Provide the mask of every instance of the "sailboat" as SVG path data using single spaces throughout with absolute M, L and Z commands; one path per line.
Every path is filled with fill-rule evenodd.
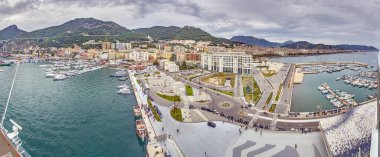
M 11 96 L 15 81 L 16 76 L 17 74 L 19 63 L 17 63 L 17 65 L 15 73 L 11 87 L 6 104 L 3 115 L 1 120 L 0 129 L 1 134 L 0 139 L 0 155 L 2 156 L 15 157 L 30 157 L 29 153 L 22 147 L 22 142 L 18 135 L 22 129 L 22 127 L 14 121 L 15 120 L 10 119 L 10 123 L 12 124 L 12 131 L 8 131 L 4 126 L 4 122 Z

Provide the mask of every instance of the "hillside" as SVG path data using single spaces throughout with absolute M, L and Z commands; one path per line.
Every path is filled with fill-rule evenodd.
M 310 43 L 306 41 L 299 41 L 297 42 L 296 42 L 282 46 L 283 47 L 295 49 L 330 49 L 335 50 L 333 49 L 340 50 L 354 50 L 373 51 L 378 51 L 378 49 L 372 46 L 356 45 L 345 45 L 347 44 L 339 45 L 332 45 L 320 44 L 316 44 Z
M 15 25 L 12 25 L 7 27 L 2 30 L 0 30 L 0 40 L 7 40 L 12 39 L 17 36 L 22 35 L 20 34 L 26 33 L 26 32 L 20 29 Z
M 230 41 L 226 39 L 221 38 L 217 38 L 213 36 L 199 28 L 188 26 L 183 27 L 171 26 L 167 27 L 161 26 L 153 26 L 155 27 L 147 28 L 142 28 L 131 30 L 134 32 L 142 35 L 149 36 L 156 40 L 187 40 L 204 41 L 223 42 L 230 43 Z
M 230 39 L 230 40 L 236 42 L 244 43 L 246 44 L 259 46 L 268 47 L 279 47 L 288 44 L 293 43 L 293 41 L 287 41 L 283 43 L 273 42 L 271 42 L 265 39 L 259 38 L 257 38 L 253 36 L 235 36 Z

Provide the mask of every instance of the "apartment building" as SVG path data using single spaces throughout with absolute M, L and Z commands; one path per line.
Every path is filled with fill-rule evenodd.
M 246 53 L 244 52 L 216 52 L 214 53 L 205 53 L 201 54 L 201 67 L 208 70 L 212 71 L 221 72 L 227 72 L 243 74 L 248 74 L 252 73 L 253 65 L 253 60 L 251 55 L 244 54 Z

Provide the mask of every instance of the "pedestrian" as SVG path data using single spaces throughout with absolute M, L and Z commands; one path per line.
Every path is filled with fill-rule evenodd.
M 260 135 L 262 135 L 262 130 L 260 130 Z
M 297 144 L 295 144 L 295 149 L 297 149 Z

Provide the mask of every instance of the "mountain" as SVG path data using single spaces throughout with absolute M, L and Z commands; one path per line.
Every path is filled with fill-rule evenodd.
M 341 45 L 333 45 L 319 44 L 315 44 L 305 41 L 300 41 L 296 42 L 282 46 L 282 47 L 296 49 L 327 49 L 346 50 L 355 50 L 374 51 L 378 51 L 378 49 L 372 46 L 358 45 L 349 45 L 345 44 Z
M 230 40 L 236 42 L 244 43 L 246 44 L 259 46 L 268 47 L 279 47 L 288 44 L 292 43 L 294 42 L 290 40 L 283 43 L 273 42 L 271 42 L 265 39 L 259 38 L 257 38 L 253 36 L 235 36 L 230 39 Z
M 74 44 L 81 44 L 89 40 L 115 41 L 117 40 L 123 42 L 132 40 L 137 41 L 146 40 L 144 36 L 137 34 L 132 32 L 126 28 L 117 24 L 117 23 L 109 21 L 103 21 L 92 18 L 77 18 L 60 25 L 46 28 L 34 31 L 20 35 L 17 39 L 27 39 L 32 40 L 39 39 L 35 43 L 44 46 L 49 46 L 60 47 L 71 46 Z
M 26 32 L 20 29 L 15 25 L 10 25 L 12 26 L 9 26 L 0 31 L 0 40 L 7 40 L 12 39 L 17 36 L 22 35 L 20 34 L 26 33 Z
M 71 34 L 94 35 L 117 35 L 122 34 L 129 31 L 129 30 L 113 22 L 107 21 L 103 21 L 92 18 L 79 18 L 72 20 L 65 23 L 61 25 L 55 26 L 50 27 L 30 32 L 23 35 L 23 37 L 31 37 L 35 38 L 52 37 L 61 35 L 66 34 Z
M 230 43 L 230 41 L 226 39 L 221 38 L 217 38 L 213 36 L 199 28 L 188 26 L 183 27 L 171 26 L 167 27 L 161 26 L 153 26 L 155 27 L 147 28 L 142 28 L 131 30 L 134 32 L 141 35 L 150 36 L 154 39 L 159 40 L 187 40 L 204 41 L 225 42 Z

